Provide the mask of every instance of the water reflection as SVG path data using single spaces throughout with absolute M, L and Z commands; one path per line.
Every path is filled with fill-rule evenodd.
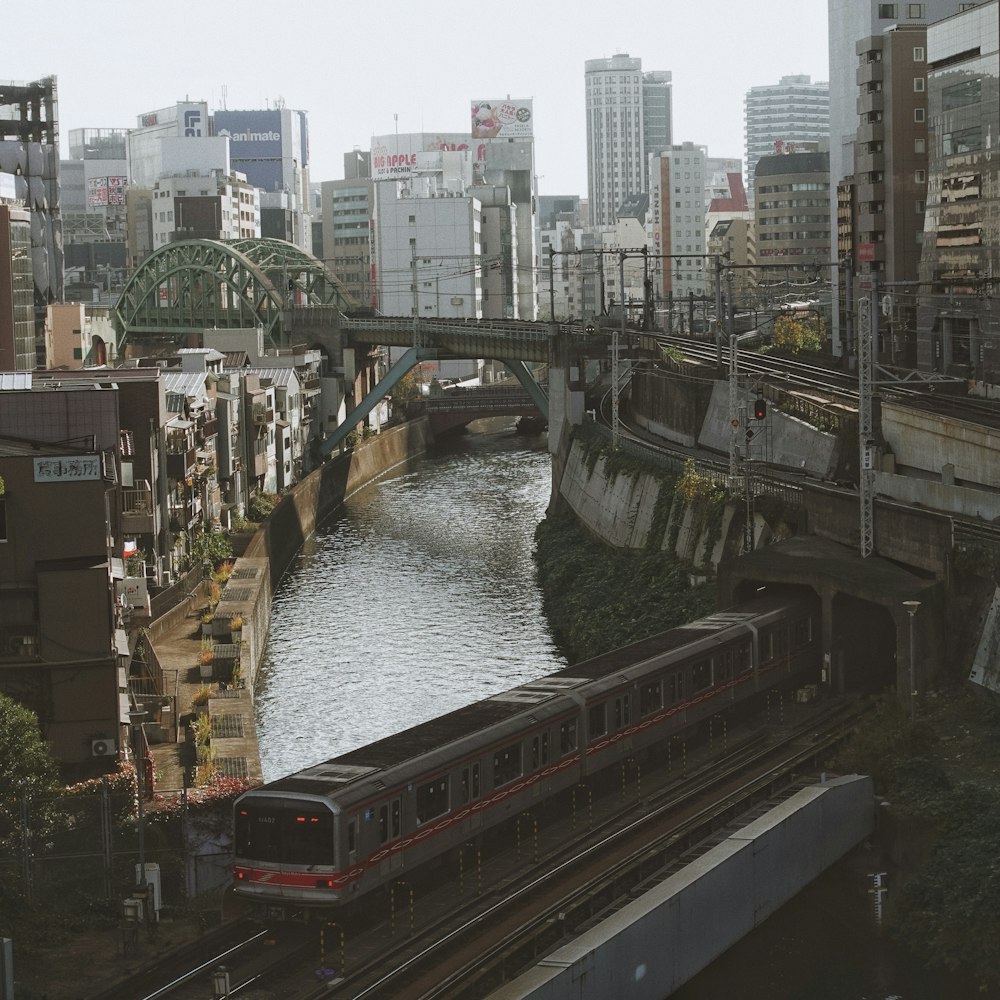
M 272 626 L 256 699 L 261 762 L 267 781 L 565 666 L 544 619 L 532 561 L 533 535 L 549 499 L 551 467 L 544 439 L 519 438 L 507 429 L 469 435 L 413 463 L 408 469 L 357 494 L 310 538 L 274 596 Z

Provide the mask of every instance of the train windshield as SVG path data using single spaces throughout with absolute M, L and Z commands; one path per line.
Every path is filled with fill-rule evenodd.
M 287 806 L 250 802 L 242 803 L 237 810 L 235 826 L 237 857 L 266 862 L 302 865 L 334 865 L 333 814 L 326 810 L 303 808 L 301 803 Z

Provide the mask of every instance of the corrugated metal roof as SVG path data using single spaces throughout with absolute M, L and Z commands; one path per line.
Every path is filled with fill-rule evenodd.
M 293 375 L 297 378 L 297 374 L 293 368 L 284 368 L 258 367 L 252 366 L 244 370 L 245 374 L 257 375 L 262 379 L 266 379 L 270 380 L 272 384 L 286 386 L 289 384 Z
M 0 372 L 0 391 L 19 390 L 30 390 L 32 387 L 32 372 Z
M 183 372 L 171 371 L 163 373 L 162 379 L 165 391 L 179 393 L 190 398 L 202 398 L 206 396 L 206 372 Z

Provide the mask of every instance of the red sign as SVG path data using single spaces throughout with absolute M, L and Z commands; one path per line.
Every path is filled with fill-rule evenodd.
M 870 262 L 875 260 L 875 243 L 859 243 L 857 250 L 857 257 L 859 261 L 863 261 Z

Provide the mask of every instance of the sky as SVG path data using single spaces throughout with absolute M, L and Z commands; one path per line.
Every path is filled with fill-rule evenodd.
M 19 31 L 0 34 L 0 80 L 27 81 L 55 74 L 58 82 L 59 122 L 64 158 L 70 128 L 134 128 L 137 116 L 184 100 L 207 101 L 210 112 L 283 106 L 308 112 L 311 181 L 341 179 L 344 151 L 369 148 L 371 135 L 412 132 L 468 132 L 471 101 L 506 98 L 534 100 L 536 174 L 541 195 L 587 194 L 584 61 L 623 52 L 642 59 L 643 70 L 670 70 L 673 78 L 674 141 L 707 145 L 710 157 L 743 157 L 742 100 L 749 87 L 776 83 L 782 75 L 806 74 L 814 81 L 829 80 L 826 0 L 714 0 L 713 4 L 668 0 L 630 0 L 629 4 L 591 0 L 509 0 L 479 6 L 442 0 L 413 3 L 396 0 L 295 0 L 291 2 L 176 0 L 157 5 L 136 0 L 35 0 Z

